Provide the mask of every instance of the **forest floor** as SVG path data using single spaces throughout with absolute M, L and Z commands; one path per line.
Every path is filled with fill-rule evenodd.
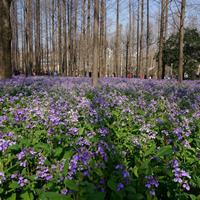
M 101 79 L 97 88 L 91 87 L 91 79 L 86 78 L 32 77 L 24 79 L 23 77 L 15 77 L 6 81 L 0 81 L 0 199 L 48 199 L 53 200 L 60 199 L 75 200 L 93 199 L 97 200 L 104 199 L 133 199 L 137 200 L 148 199 L 190 199 L 194 200 L 200 198 L 200 88 L 200 83 L 196 81 L 185 81 L 181 85 L 174 81 L 165 81 L 130 79 L 110 78 Z

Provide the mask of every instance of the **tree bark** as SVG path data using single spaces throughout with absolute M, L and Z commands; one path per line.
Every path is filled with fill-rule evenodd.
M 0 41 L 0 79 L 4 79 L 9 78 L 12 76 L 11 55 L 11 45 L 12 33 L 10 19 L 10 9 L 12 0 L 1 0 L 0 3 L 0 36 L 1 34 Z
M 95 88 L 97 86 L 98 82 L 98 54 L 99 56 L 98 47 L 99 40 L 98 38 L 99 22 L 99 0 L 94 0 L 94 17 L 93 38 L 93 63 L 92 80 L 92 84 Z
M 178 73 L 179 71 L 178 76 L 178 81 L 181 83 L 183 80 L 183 73 L 184 73 L 183 69 L 183 65 L 184 61 L 183 63 L 184 57 L 183 51 L 184 45 L 184 26 L 185 14 L 186 0 L 182 0 L 181 3 L 181 8 L 180 23 L 179 40 L 179 64 Z
M 143 50 L 144 34 L 144 0 L 142 0 L 141 3 L 141 25 L 140 29 L 141 27 L 140 40 L 140 47 L 139 62 L 139 70 L 140 68 L 139 72 L 140 78 L 141 76 L 142 75 L 144 71 L 143 66 Z
M 35 13 L 36 17 L 36 29 L 35 44 L 35 64 L 36 74 L 39 75 L 41 74 L 41 54 L 40 56 L 41 42 L 40 25 L 40 0 L 36 0 L 36 15 Z
M 119 0 L 117 0 L 117 6 L 116 21 L 116 31 L 115 46 L 115 75 L 118 77 L 120 74 L 120 61 L 119 46 L 120 35 L 119 31 L 120 33 L 119 20 Z
M 139 61 L 139 40 L 140 26 L 140 22 L 139 24 L 140 20 L 140 0 L 138 0 L 138 4 L 137 17 L 137 65 L 136 72 L 136 76 L 139 77 L 140 70 Z
M 100 28 L 100 77 L 104 77 L 106 73 L 106 69 L 105 56 L 106 47 L 105 46 L 105 17 L 106 13 L 105 0 L 101 0 L 101 11 Z
M 148 73 L 149 63 L 149 45 L 150 47 L 149 42 L 150 31 L 149 16 L 149 0 L 147 0 L 147 31 L 146 46 L 147 44 L 146 53 L 146 63 L 145 76 L 148 77 Z
M 157 78 L 160 79 L 162 78 L 163 61 L 163 53 L 164 37 L 164 19 L 165 11 L 164 13 L 165 9 L 165 0 L 162 0 L 161 7 L 161 13 L 160 28 L 159 46 L 159 52 L 158 63 Z

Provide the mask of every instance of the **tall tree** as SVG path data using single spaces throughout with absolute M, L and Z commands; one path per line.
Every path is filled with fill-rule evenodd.
M 81 63 L 83 68 L 82 72 L 84 72 L 81 74 L 85 75 L 86 71 L 86 53 L 84 47 L 85 49 L 86 43 L 86 0 L 83 0 L 82 9 L 82 29 L 81 42 L 80 46 L 81 45 L 80 52 L 82 57 L 82 61 Z
M 36 73 L 37 75 L 41 74 L 41 57 L 40 53 L 41 45 L 41 39 L 40 28 L 41 24 L 40 19 L 41 18 L 40 15 L 40 0 L 36 0 L 36 7 L 35 12 L 36 10 L 35 16 L 36 22 L 35 41 L 35 65 Z
M 17 9 L 18 11 L 17 1 L 13 1 L 11 8 L 11 17 L 12 33 L 12 42 L 11 46 L 12 52 L 12 60 L 11 58 L 13 71 L 15 74 L 18 74 L 18 67 L 19 61 L 18 63 L 19 58 L 18 43 L 18 16 Z
M 91 0 L 88 0 L 87 3 L 88 7 L 87 8 L 87 59 L 86 57 L 87 61 L 86 70 L 86 74 L 87 76 L 90 69 L 90 61 L 91 45 Z
M 67 65 L 68 61 L 67 57 L 68 59 L 67 44 L 67 6 L 68 0 L 67 1 L 66 3 L 66 0 L 63 0 L 63 14 L 64 12 L 63 17 L 63 30 L 64 44 L 63 59 L 63 71 L 65 75 L 68 75 L 68 67 Z
M 116 20 L 116 31 L 115 46 L 115 75 L 118 76 L 120 75 L 120 51 L 119 53 L 120 49 L 120 43 L 119 45 L 120 41 L 120 32 L 119 17 L 119 5 L 120 1 L 118 0 L 116 0 L 117 2 Z
M 62 8 L 61 10 L 62 5 L 59 1 L 58 4 L 58 57 L 59 69 L 59 73 L 61 74 L 63 73 L 62 58 Z
M 149 0 L 147 0 L 147 30 L 146 45 L 146 64 L 145 73 L 146 77 L 148 77 L 148 73 L 149 63 L 149 49 L 150 43 L 149 45 L 150 33 L 150 29 L 149 14 Z
M 158 63 L 157 78 L 160 79 L 162 78 L 163 61 L 163 53 L 164 37 L 164 24 L 165 8 L 165 0 L 162 0 L 161 5 L 161 12 L 160 25 L 160 29 L 159 44 L 159 52 Z
M 140 27 L 140 0 L 138 0 L 138 4 L 137 2 L 138 6 L 137 13 L 137 65 L 136 72 L 136 76 L 139 77 L 140 70 L 139 61 L 139 41 Z
M 105 24 L 106 26 L 105 21 L 106 13 L 105 0 L 101 0 L 101 9 L 100 26 L 100 65 L 99 63 L 100 69 L 100 76 L 103 77 L 105 76 L 106 72 L 106 62 L 105 53 L 106 49 L 105 44 Z
M 12 75 L 11 56 L 11 45 L 12 33 L 10 19 L 10 9 L 12 0 L 1 0 L 0 3 L 0 36 L 1 34 L 0 41 L 0 79 L 10 78 Z
M 165 0 L 165 6 L 164 10 L 165 9 L 164 24 L 164 32 L 163 41 L 163 45 L 165 48 L 166 38 L 167 40 L 168 26 L 168 11 L 169 7 L 168 9 L 169 5 L 169 0 Z M 162 79 L 164 79 L 165 75 L 165 70 L 166 66 L 163 62 L 162 65 Z
M 45 58 L 46 63 L 47 73 L 49 74 L 50 69 L 49 68 L 49 32 L 48 17 L 48 9 L 47 0 L 45 0 L 45 5 L 46 3 L 45 10 L 45 24 L 46 28 L 45 26 L 46 32 L 46 38 L 45 36 L 46 42 L 46 57 L 45 55 L 46 59 Z
M 179 62 L 178 79 L 180 83 L 183 81 L 183 61 L 184 57 L 183 53 L 184 43 L 184 26 L 185 14 L 186 0 L 182 0 L 181 3 L 181 7 L 180 22 L 179 40 Z
M 141 28 L 140 32 L 141 30 L 140 35 L 140 47 L 139 62 L 139 69 L 140 69 L 139 71 L 140 77 L 142 73 L 143 74 L 144 69 L 143 68 L 143 50 L 144 34 L 144 0 L 142 0 L 141 3 L 141 23 L 140 28 Z
M 99 0 L 94 0 L 94 17 L 93 34 L 93 64 L 92 79 L 92 83 L 94 87 L 97 86 L 98 82 L 98 52 L 99 54 L 98 49 L 98 45 L 99 41 L 98 37 L 99 23 Z
M 33 14 L 32 1 L 30 0 L 26 0 L 25 3 L 25 36 L 26 54 L 26 67 L 25 65 L 26 71 L 26 76 L 31 75 L 32 75 L 33 63 L 33 27 L 32 18 Z

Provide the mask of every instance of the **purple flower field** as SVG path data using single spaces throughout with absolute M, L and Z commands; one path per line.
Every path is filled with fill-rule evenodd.
M 0 82 L 0 199 L 22 199 L 27 200 L 40 199 L 93 200 L 117 200 L 168 199 L 173 200 L 200 199 L 200 81 L 185 81 L 181 86 L 175 81 L 165 81 L 130 79 L 109 78 L 101 79 L 98 88 L 91 87 L 91 80 L 86 78 L 33 77 L 31 78 L 15 77 L 10 80 Z

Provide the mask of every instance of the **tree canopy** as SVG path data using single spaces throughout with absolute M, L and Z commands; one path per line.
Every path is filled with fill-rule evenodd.
M 189 78 L 193 79 L 196 75 L 197 69 L 200 63 L 200 32 L 196 29 L 185 28 L 184 45 L 184 72 L 188 74 Z M 177 32 L 176 34 L 172 34 L 167 40 L 164 47 L 163 54 L 164 54 L 163 59 L 163 63 L 166 65 L 171 66 L 176 70 L 178 69 L 179 55 L 179 45 L 178 47 L 179 41 L 179 35 Z

